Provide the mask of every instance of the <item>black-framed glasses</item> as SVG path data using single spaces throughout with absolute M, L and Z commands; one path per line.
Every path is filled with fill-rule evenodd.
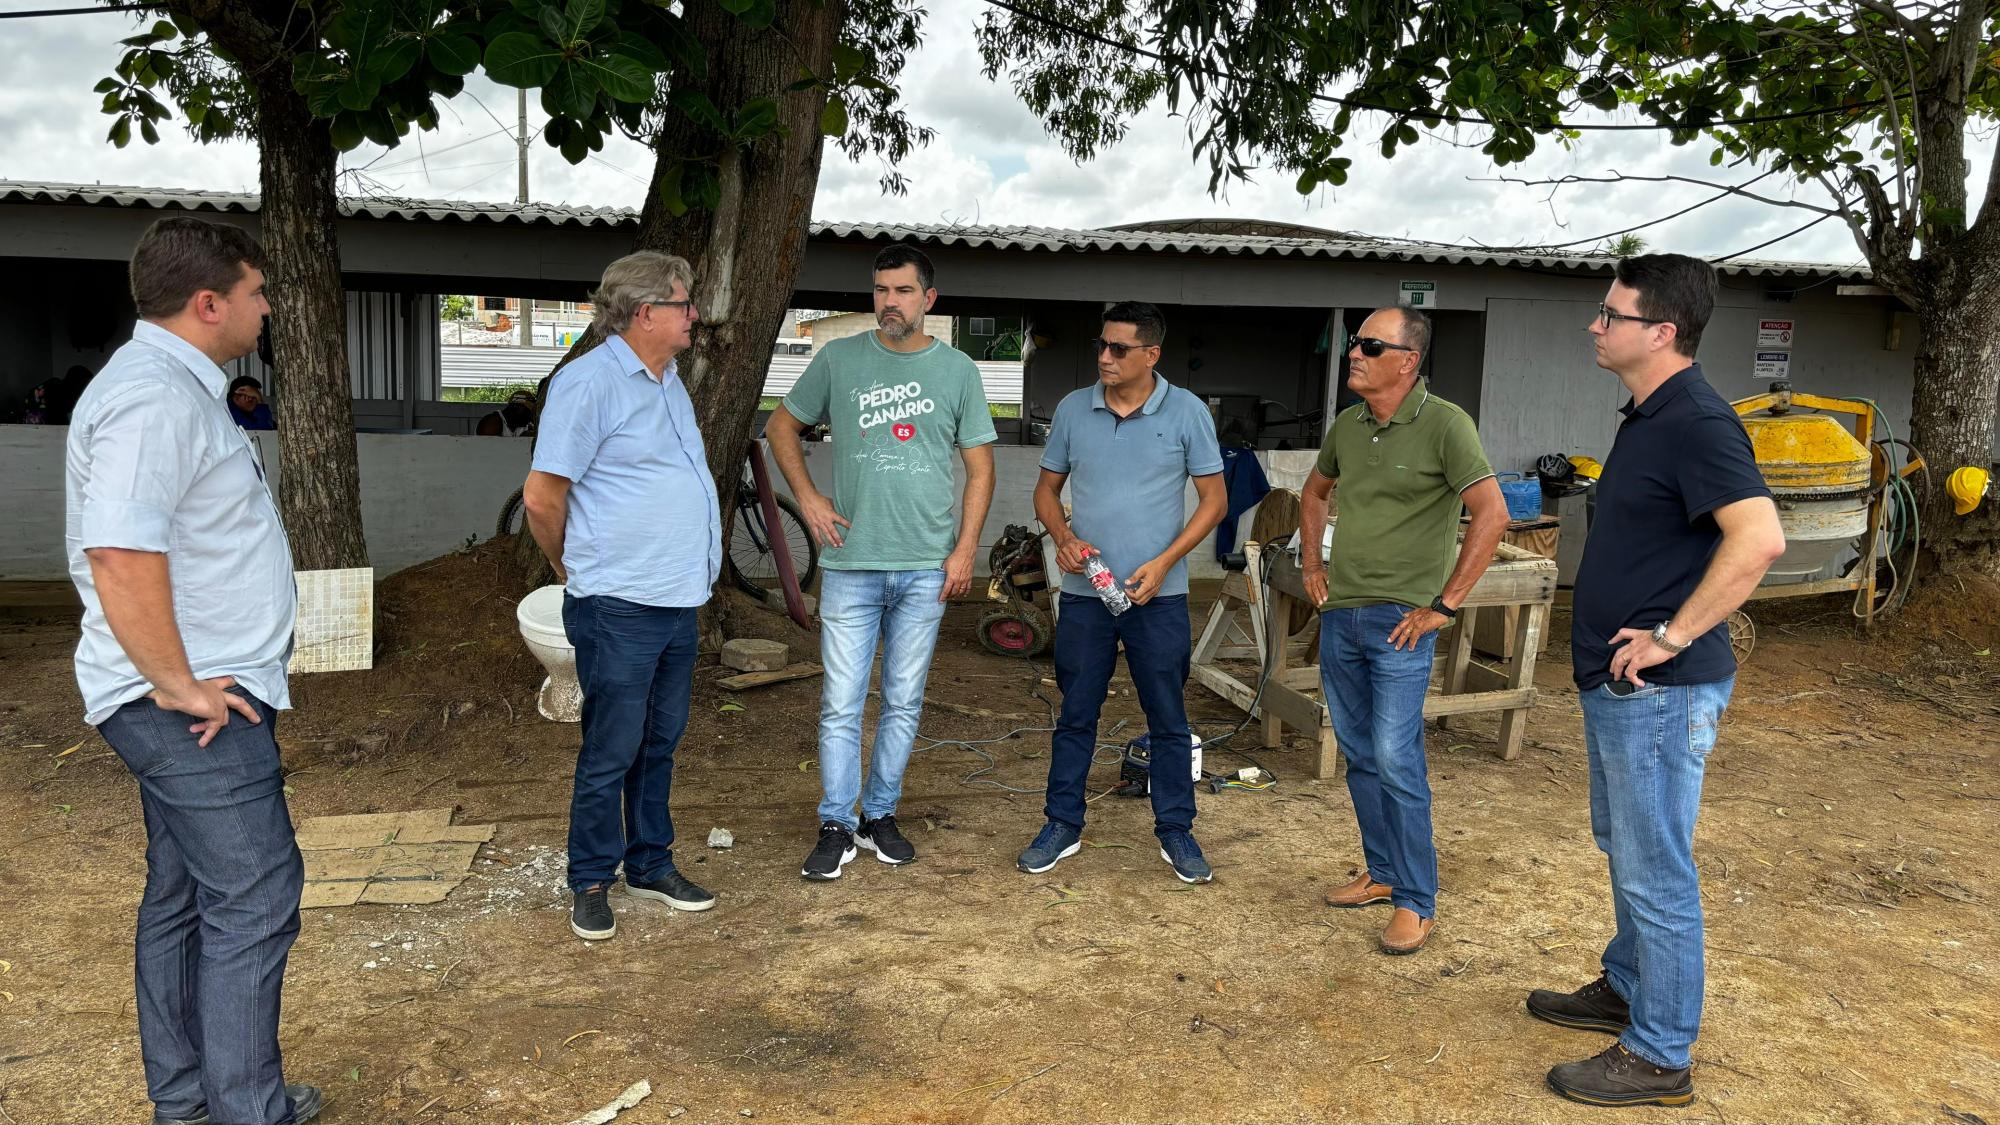
M 1363 355 L 1369 358 L 1377 358 L 1389 350 L 1415 352 L 1416 348 L 1371 337 L 1357 337 L 1352 340 L 1350 347 L 1359 349 Z
M 663 307 L 682 308 L 689 316 L 697 313 L 696 303 L 691 299 L 677 301 L 665 300 L 643 302 L 646 304 L 657 307 Z
M 1091 341 L 1095 354 L 1101 354 L 1108 350 L 1115 360 L 1122 360 L 1131 352 L 1135 350 L 1156 345 L 1139 344 L 1128 344 L 1108 341 L 1100 337 Z
M 1606 305 L 1601 303 L 1597 306 L 1598 322 L 1608 329 L 1617 321 L 1629 321 L 1652 325 L 1670 323 L 1669 321 L 1660 319 L 1620 313 L 1611 309 Z

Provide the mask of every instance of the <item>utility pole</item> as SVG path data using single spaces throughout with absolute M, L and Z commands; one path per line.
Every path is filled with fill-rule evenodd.
M 517 145 L 518 161 L 518 177 L 517 204 L 526 205 L 530 199 L 528 160 L 529 144 L 527 91 L 524 87 L 518 93 Z M 520 300 L 520 311 L 519 322 L 521 330 L 520 344 L 525 347 L 533 346 L 533 297 L 524 295 Z

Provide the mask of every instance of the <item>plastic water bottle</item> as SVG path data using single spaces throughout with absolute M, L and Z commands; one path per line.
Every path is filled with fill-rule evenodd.
M 1129 597 L 1102 558 L 1100 553 L 1093 549 L 1084 558 L 1084 575 L 1113 616 L 1126 612 L 1132 605 Z

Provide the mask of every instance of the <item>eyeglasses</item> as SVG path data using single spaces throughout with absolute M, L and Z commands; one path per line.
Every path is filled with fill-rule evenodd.
M 1671 323 L 1670 321 L 1620 313 L 1612 310 L 1604 304 L 1600 303 L 1597 307 L 1598 322 L 1608 329 L 1617 321 L 1630 321 L 1653 325 Z
M 1415 352 L 1415 348 L 1370 337 L 1355 337 L 1351 343 L 1351 347 L 1359 349 L 1363 355 L 1369 358 L 1377 358 L 1389 350 Z
M 674 307 L 683 309 L 686 314 L 692 316 L 697 314 L 696 303 L 691 299 L 675 301 L 647 301 L 643 304 L 658 307 Z
M 1097 338 L 1091 341 L 1095 354 L 1101 354 L 1108 350 L 1115 360 L 1122 360 L 1132 351 L 1148 347 L 1154 347 L 1158 345 L 1138 344 L 1128 344 L 1113 342 L 1101 338 Z

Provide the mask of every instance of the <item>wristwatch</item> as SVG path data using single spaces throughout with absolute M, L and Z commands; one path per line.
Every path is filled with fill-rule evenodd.
M 1446 605 L 1442 600 L 1442 596 L 1440 595 L 1434 598 L 1429 608 L 1433 611 L 1449 619 L 1455 619 L 1459 611 Z
M 1679 654 L 1685 652 L 1691 643 L 1687 644 L 1677 644 L 1668 639 L 1667 628 L 1667 622 L 1662 621 L 1651 630 L 1651 639 L 1658 646 L 1674 654 Z

